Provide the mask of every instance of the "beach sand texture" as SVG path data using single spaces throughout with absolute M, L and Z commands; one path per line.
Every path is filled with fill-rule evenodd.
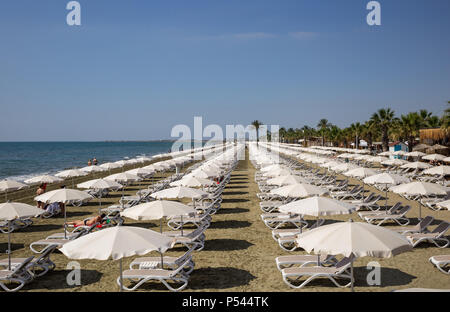
M 251 291 L 286 292 L 297 291 L 350 291 L 349 287 L 344 289 L 336 287 L 327 279 L 317 279 L 301 290 L 290 289 L 284 282 L 274 262 L 277 256 L 293 254 L 307 254 L 303 251 L 287 252 L 282 250 L 272 238 L 270 229 L 261 221 L 259 203 L 256 194 L 259 190 L 254 180 L 255 169 L 249 160 L 247 152 L 247 159 L 240 161 L 223 193 L 222 207 L 212 218 L 211 226 L 206 230 L 205 250 L 192 253 L 196 268 L 191 274 L 188 286 L 183 292 L 234 291 L 240 292 Z M 449 248 L 440 249 L 430 244 L 422 244 L 413 250 L 389 259 L 381 259 L 366 257 L 355 260 L 355 291 L 387 291 L 406 288 L 439 288 L 450 289 L 450 277 L 440 272 L 428 261 L 429 257 L 436 255 L 449 254 Z M 72 268 L 67 268 L 67 264 L 72 261 L 57 251 L 50 258 L 57 264 L 55 270 L 25 286 L 21 291 L 85 291 L 94 292 L 101 291 L 114 292 L 119 290 L 116 280 L 119 275 L 119 261 L 78 260 L 81 266 L 81 286 L 69 286 L 65 280 Z M 12 257 L 22 257 L 34 255 L 29 248 L 30 243 L 62 231 L 63 217 L 47 219 L 35 219 L 35 223 L 27 228 L 12 233 L 13 248 Z M 83 219 L 98 213 L 98 201 L 94 200 L 87 205 L 80 207 L 69 206 L 67 210 L 68 220 Z M 365 266 L 372 261 L 378 261 L 381 266 L 381 286 L 367 286 L 366 276 L 369 271 Z M 394 193 L 389 193 L 389 205 L 399 201 L 412 206 L 412 210 L 407 215 L 415 225 L 418 214 L 418 203 L 408 201 Z M 422 206 L 422 216 L 431 215 L 436 219 L 431 228 L 435 227 L 440 219 L 450 221 L 450 211 L 436 212 Z M 144 222 L 125 219 L 125 225 L 139 226 L 159 231 L 159 221 Z M 168 291 L 161 283 L 149 282 L 140 287 L 137 291 Z M 355 221 L 361 221 L 356 213 L 350 215 L 326 217 L 327 223 L 338 221 L 346 221 L 351 218 Z M 112 193 L 101 201 L 104 207 L 118 202 L 122 193 Z M 4 259 L 7 246 L 7 235 L 3 233 L 0 250 Z M 165 255 L 179 255 L 184 254 L 185 248 L 175 248 Z M 140 186 L 128 186 L 124 194 L 134 195 Z M 129 263 L 136 257 L 130 257 L 123 260 L 124 269 L 128 269 Z M 375 188 L 366 186 L 369 191 L 380 193 Z M 32 196 L 28 196 L 27 202 L 33 205 Z M 361 182 L 351 179 L 349 183 L 356 184 Z M 143 182 L 140 187 L 146 187 L 147 182 Z M 160 255 L 155 252 L 148 255 Z M 166 225 L 162 230 L 169 230 Z

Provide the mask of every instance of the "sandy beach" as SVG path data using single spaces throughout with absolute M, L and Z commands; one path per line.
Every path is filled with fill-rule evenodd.
M 351 291 L 335 287 L 328 279 L 317 279 L 301 290 L 293 290 L 284 283 L 275 263 L 275 258 L 280 255 L 299 254 L 307 254 L 303 251 L 287 252 L 282 250 L 272 238 L 270 229 L 265 226 L 260 217 L 261 212 L 256 194 L 259 191 L 254 179 L 255 169 L 249 160 L 247 152 L 246 159 L 240 161 L 223 193 L 223 200 L 221 208 L 212 218 L 211 226 L 206 230 L 205 249 L 192 253 L 195 266 L 185 292 L 235 291 L 239 292 L 258 291 L 278 292 L 307 291 Z M 423 244 L 410 251 L 388 259 L 362 258 L 355 261 L 355 290 L 360 291 L 388 291 L 407 288 L 433 288 L 450 289 L 450 279 L 427 262 L 429 257 L 448 253 L 448 248 L 440 249 L 430 244 Z M 66 266 L 72 261 L 59 252 L 55 252 L 51 257 L 56 266 L 55 270 L 25 286 L 21 291 L 43 292 L 50 291 L 114 292 L 119 290 L 116 280 L 119 274 L 119 261 L 80 260 L 82 286 L 69 286 L 65 280 L 72 268 Z M 29 248 L 30 243 L 62 230 L 63 217 L 46 219 L 36 219 L 32 226 L 12 233 L 12 257 L 27 257 L 33 255 Z M 98 201 L 94 200 L 84 206 L 80 207 L 69 206 L 67 210 L 68 220 L 82 219 L 98 213 Z M 367 286 L 366 276 L 369 271 L 365 266 L 372 261 L 377 261 L 381 266 L 381 286 Z M 419 211 L 417 202 L 409 202 L 395 194 L 389 193 L 388 205 L 399 201 L 411 205 L 412 209 L 407 216 L 413 219 L 412 225 L 416 223 Z M 432 215 L 435 219 L 432 228 L 441 220 L 448 220 L 448 211 L 435 212 L 427 208 L 422 208 L 422 215 Z M 137 222 L 126 218 L 124 224 L 159 230 L 159 222 Z M 137 291 L 168 291 L 162 284 L 149 282 L 140 287 Z M 357 213 L 351 215 L 327 217 L 326 224 L 338 221 L 346 221 L 351 218 L 356 221 L 360 221 Z M 120 200 L 121 193 L 112 193 L 102 200 L 103 207 L 116 203 Z M 126 188 L 125 194 L 134 195 L 139 188 L 146 188 L 149 180 Z M 165 255 L 181 255 L 186 249 L 181 247 L 169 250 Z M 22 201 L 32 204 L 33 190 L 24 193 Z M 127 268 L 134 257 L 124 258 L 124 268 Z M 0 249 L 4 252 L 8 246 L 3 239 Z M 380 193 L 375 188 L 366 186 L 369 191 Z M 361 184 L 357 180 L 349 179 L 351 184 Z M 169 228 L 165 224 L 163 230 Z M 339 176 L 342 180 L 347 177 Z

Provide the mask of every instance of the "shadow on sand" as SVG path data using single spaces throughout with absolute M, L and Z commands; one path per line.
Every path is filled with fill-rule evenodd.
M 253 245 L 253 244 L 245 240 L 225 239 L 212 239 L 210 240 L 206 240 L 204 250 L 207 251 L 223 251 L 242 250 L 246 249 Z

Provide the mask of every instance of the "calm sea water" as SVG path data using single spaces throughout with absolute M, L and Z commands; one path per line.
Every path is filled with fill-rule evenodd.
M 150 156 L 168 152 L 173 143 L 160 141 L 162 142 L 0 142 L 0 179 L 9 178 L 16 180 L 21 181 L 40 174 L 52 174 L 65 169 L 87 166 L 88 159 L 97 158 L 99 164 L 112 161 L 118 161 L 127 157 L 131 158 L 142 155 Z

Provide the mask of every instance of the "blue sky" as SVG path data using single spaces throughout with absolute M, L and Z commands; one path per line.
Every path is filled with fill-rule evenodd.
M 356 0 L 272 0 L 215 0 L 128 1 L 80 0 L 82 26 L 67 26 L 66 0 L 6 0 L 0 2 L 0 141 L 73 140 L 137 140 L 169 138 L 172 127 L 178 124 L 193 125 L 193 116 L 203 116 L 203 124 L 248 124 L 255 119 L 288 127 L 315 126 L 320 118 L 325 118 L 341 127 L 356 121 L 365 121 L 378 108 L 390 107 L 400 114 L 425 108 L 440 116 L 450 98 L 450 0 L 381 0 L 382 25 L 370 27 L 366 22 L 366 1 Z

